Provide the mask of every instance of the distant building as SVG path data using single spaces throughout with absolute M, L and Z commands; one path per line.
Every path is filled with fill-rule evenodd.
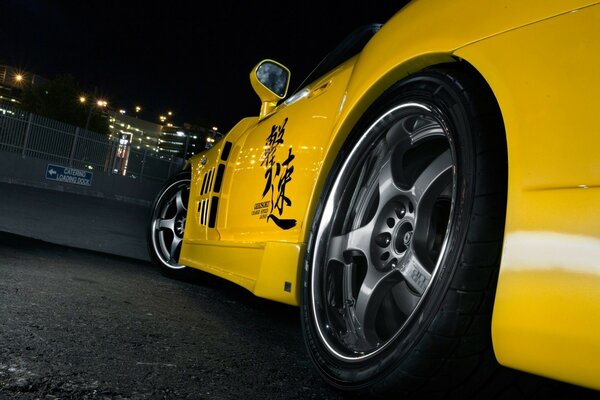
M 119 111 L 111 110 L 107 110 L 106 113 L 108 117 L 110 133 L 111 137 L 122 139 L 127 138 L 132 148 L 138 150 L 149 150 L 155 152 L 159 152 L 158 143 L 161 133 L 161 125 L 157 124 L 125 114 Z
M 21 92 L 24 87 L 42 84 L 48 82 L 47 79 L 35 74 L 17 69 L 17 68 L 5 65 L 0 65 L 0 103 L 19 104 Z
M 158 152 L 158 139 L 160 135 L 160 125 L 134 117 L 127 115 L 122 111 L 104 110 L 109 122 L 110 138 L 116 145 L 113 172 L 119 174 L 126 175 L 131 153 L 136 153 L 140 154 L 149 152 L 156 156 Z
M 158 145 L 159 153 L 170 154 L 176 157 L 189 158 L 205 149 L 207 144 L 215 142 L 215 134 L 220 134 L 212 130 L 202 127 L 186 123 L 181 126 L 163 126 Z

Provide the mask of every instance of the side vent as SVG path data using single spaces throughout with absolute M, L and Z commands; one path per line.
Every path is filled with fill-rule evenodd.
M 198 209 L 200 224 L 213 228 L 216 226 L 216 221 L 218 209 L 219 197 L 215 196 L 209 197 L 205 195 L 211 193 L 217 194 L 221 192 L 225 169 L 225 164 L 220 162 L 216 169 L 214 168 L 206 172 L 204 175 L 200 192 L 200 196 L 206 196 L 206 198 L 202 199 L 198 204 Z M 220 157 L 222 161 L 227 161 L 230 155 L 232 147 L 232 142 L 226 141 L 223 147 Z
M 227 161 L 228 158 L 232 147 L 232 142 L 227 141 L 224 146 L 221 155 L 221 160 L 223 161 Z
M 200 218 L 200 224 L 205 225 L 207 224 L 208 218 L 208 214 L 209 206 L 208 208 L 209 199 L 203 199 L 198 205 L 198 210 Z
M 203 195 L 209 192 L 212 186 L 212 183 L 214 175 L 214 168 L 209 171 L 205 173 L 201 190 L 200 195 Z
M 216 178 L 215 177 L 214 191 L 215 193 L 219 193 L 220 191 L 224 173 L 225 168 L 225 164 L 219 164 L 217 171 Z
M 209 228 L 214 228 L 216 224 L 216 219 L 218 206 L 218 202 L 219 198 L 217 196 L 213 196 L 212 198 L 210 210 L 210 215 L 208 224 Z

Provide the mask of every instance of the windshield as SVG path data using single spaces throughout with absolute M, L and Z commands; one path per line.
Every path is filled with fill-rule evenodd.
M 354 31 L 349 35 L 331 52 L 326 56 L 300 85 L 294 93 L 301 89 L 323 75 L 360 52 L 377 31 L 381 28 L 382 24 L 373 23 L 359 28 Z

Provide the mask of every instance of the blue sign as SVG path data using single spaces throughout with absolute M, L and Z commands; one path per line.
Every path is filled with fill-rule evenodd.
M 48 180 L 60 182 L 87 186 L 91 186 L 93 175 L 93 173 L 88 171 L 50 164 L 47 165 L 45 178 Z

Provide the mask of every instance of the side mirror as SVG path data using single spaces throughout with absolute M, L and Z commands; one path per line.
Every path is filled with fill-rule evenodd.
M 290 70 L 278 62 L 271 60 L 263 60 L 254 67 L 250 74 L 251 85 L 261 100 L 262 104 L 259 118 L 263 118 L 271 113 L 277 105 L 277 102 L 286 96 L 290 80 Z

